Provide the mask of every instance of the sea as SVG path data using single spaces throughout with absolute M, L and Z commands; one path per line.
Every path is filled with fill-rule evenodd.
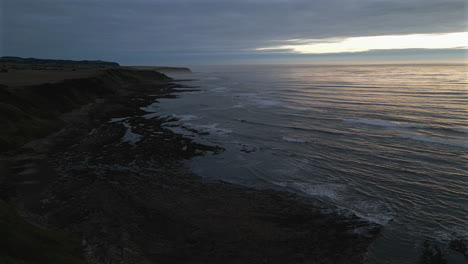
M 167 127 L 203 143 L 221 146 L 226 151 L 215 155 L 210 154 L 191 160 L 189 166 L 199 175 L 257 188 L 276 188 L 298 193 L 341 212 L 351 212 L 364 219 L 382 225 L 382 230 L 369 249 L 368 263 L 417 263 L 425 240 L 438 245 L 449 263 L 467 263 L 462 254 L 449 250 L 448 244 L 451 239 L 468 238 L 468 165 L 467 161 L 468 141 L 468 65 L 262 65 L 194 66 L 191 74 L 168 74 L 181 84 L 199 89 L 178 94 L 178 99 L 162 99 L 149 107 L 161 115 L 178 118 L 179 127 Z M 209 134 L 195 135 L 193 129 Z

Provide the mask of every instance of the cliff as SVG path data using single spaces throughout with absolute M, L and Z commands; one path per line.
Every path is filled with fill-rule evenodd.
M 0 130 L 0 152 L 13 149 L 26 143 L 31 140 L 45 136 L 54 131 L 62 127 L 62 123 L 58 116 L 80 106 L 89 103 L 98 98 L 103 98 L 108 95 L 117 93 L 122 86 L 137 82 L 143 78 L 151 78 L 155 80 L 169 80 L 170 78 L 160 73 L 153 71 L 139 71 L 127 69 L 106 69 L 98 72 L 93 76 L 77 79 L 68 79 L 55 83 L 47 83 L 21 87 L 9 87 L 0 83 L 0 122 L 3 126 Z

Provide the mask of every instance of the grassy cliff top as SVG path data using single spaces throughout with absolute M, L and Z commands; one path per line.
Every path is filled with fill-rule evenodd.
M 44 69 L 13 68 L 8 69 L 8 72 L 0 72 L 0 85 L 5 85 L 9 87 L 17 87 L 37 85 L 47 83 L 55 83 L 60 82 L 67 79 L 77 79 L 86 78 L 98 75 L 103 72 L 103 69 L 93 67 L 95 68 L 66 68 Z

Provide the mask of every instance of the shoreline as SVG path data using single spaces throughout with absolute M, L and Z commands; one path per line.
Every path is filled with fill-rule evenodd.
M 210 151 L 215 152 L 222 151 L 220 147 L 202 145 L 189 138 L 174 133 L 162 126 L 170 120 L 141 110 L 159 98 L 176 98 L 177 88 L 183 88 L 172 80 L 155 81 L 147 71 L 137 70 L 140 80 L 124 84 L 116 93 L 63 115 L 66 125 L 63 130 L 46 138 L 26 145 L 30 150 L 23 149 L 7 159 L 10 168 L 23 168 L 12 170 L 9 185 L 16 193 L 11 200 L 31 220 L 46 227 L 66 230 L 79 236 L 91 263 L 113 262 L 118 263 L 363 263 L 367 248 L 378 233 L 379 228 L 353 215 L 347 216 L 324 212 L 303 198 L 291 193 L 271 190 L 256 190 L 216 180 L 203 180 L 183 166 L 183 161 Z M 40 181 L 34 184 L 23 184 L 32 181 Z M 361 234 L 355 230 L 367 230 Z

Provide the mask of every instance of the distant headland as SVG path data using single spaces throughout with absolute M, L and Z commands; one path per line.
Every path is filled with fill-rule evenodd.
M 48 67 L 53 68 L 70 67 L 120 67 L 121 65 L 116 62 L 105 61 L 99 60 L 70 60 L 50 59 L 28 58 L 24 58 L 12 56 L 4 56 L 0 58 L 0 65 L 5 64 L 15 65 L 16 64 L 24 65 L 28 65 L 32 67 L 37 67 L 41 68 Z M 129 68 L 137 70 L 151 70 L 160 72 L 165 73 L 191 73 L 191 69 L 184 67 L 177 67 L 155 66 L 121 66 L 124 68 Z

